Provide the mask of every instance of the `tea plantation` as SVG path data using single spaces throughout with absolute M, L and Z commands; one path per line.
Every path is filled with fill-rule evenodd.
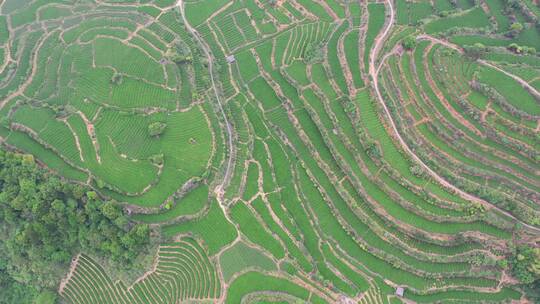
M 6 236 L 0 238 L 0 253 L 11 253 L 0 259 L 0 285 L 12 291 L 0 292 L 0 303 L 172 303 L 540 303 L 540 52 L 540 2 L 533 0 L 157 0 L 0 0 L 0 142 L 21 169 L 29 167 L 79 190 L 49 192 L 40 185 L 48 178 L 40 178 L 29 184 L 12 169 L 0 171 L 0 180 L 10 185 L 1 187 L 0 202 L 11 208 L 0 212 L 0 225 Z M 16 251 L 16 244 L 53 250 L 40 231 L 51 229 L 45 216 L 43 227 L 32 224 L 34 217 L 58 211 L 58 199 L 84 210 L 88 201 L 104 215 L 86 217 L 78 223 L 98 228 L 100 239 L 80 237 L 37 269 L 21 266 L 38 258 L 27 249 Z M 29 279 L 47 267 L 53 268 L 48 282 Z M 33 207 L 18 208 L 22 191 Z

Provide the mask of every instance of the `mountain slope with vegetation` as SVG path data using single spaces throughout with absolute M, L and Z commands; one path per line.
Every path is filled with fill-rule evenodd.
M 536 0 L 274 0 L 53 0 L 0 0 L 0 7 L 0 174 L 0 303 L 120 303 L 155 304 L 192 303 L 537 303 L 540 299 L 540 52 L 540 5 Z

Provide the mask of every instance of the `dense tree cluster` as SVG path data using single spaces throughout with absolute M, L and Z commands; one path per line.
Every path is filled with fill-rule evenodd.
M 522 283 L 527 284 L 539 283 L 540 279 L 540 248 L 534 248 L 530 246 L 526 245 L 521 245 L 516 248 L 513 255 L 510 260 L 510 262 L 514 276 L 519 279 Z
M 25 298 L 47 288 L 55 289 L 61 277 L 65 272 L 72 257 L 80 251 L 88 253 L 102 255 L 129 266 L 136 256 L 149 243 L 149 227 L 145 225 L 133 225 L 124 215 L 120 206 L 113 202 L 104 202 L 99 199 L 97 194 L 84 186 L 66 182 L 37 165 L 31 155 L 23 155 L 0 150 L 0 287 L 2 299 L 12 299 L 11 303 L 26 303 Z

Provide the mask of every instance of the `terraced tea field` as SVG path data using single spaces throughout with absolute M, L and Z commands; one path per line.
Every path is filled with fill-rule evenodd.
M 9 16 L 6 59 L 2 87 L 2 109 L 4 120 L 2 134 L 5 143 L 35 154 L 54 170 L 69 178 L 94 185 L 115 199 L 146 207 L 156 207 L 172 197 L 183 184 L 207 173 L 215 151 L 211 121 L 212 112 L 199 94 L 207 85 L 203 79 L 208 77 L 201 62 L 191 59 L 182 63 L 174 62 L 197 51 L 196 45 L 186 32 L 182 31 L 177 11 L 172 3 L 165 3 L 127 7 L 119 13 L 114 6 L 100 4 L 68 5 L 60 3 L 41 4 L 37 2 L 19 7 L 21 1 L 6 1 L 2 10 Z M 148 128 L 155 123 L 164 124 L 164 134 L 152 135 Z M 63 13 L 57 16 L 47 12 Z
M 146 273 L 132 285 L 127 288 L 121 280 L 114 282 L 100 265 L 87 256 L 81 255 L 75 257 L 72 263 L 70 272 L 61 284 L 59 291 L 63 298 L 76 303 L 176 303 L 190 299 L 215 299 L 219 297 L 220 285 L 215 269 L 197 243 L 191 239 L 184 239 L 179 242 L 161 245 L 158 250 L 152 270 Z
M 0 135 L 6 147 L 34 155 L 41 164 L 70 180 L 90 186 L 102 197 L 120 204 L 132 222 L 150 224 L 157 248 L 153 264 L 142 263 L 137 276 L 125 276 L 105 267 L 106 260 L 83 252 L 75 257 L 57 292 L 68 303 L 533 303 L 540 300 L 540 124 L 540 55 L 540 9 L 537 1 L 481 0 L 385 0 L 381 1 L 303 0 L 132 0 L 74 1 L 6 0 L 0 3 Z M 524 245 L 539 251 L 533 263 L 517 254 Z M 531 262 L 529 269 L 517 264 Z

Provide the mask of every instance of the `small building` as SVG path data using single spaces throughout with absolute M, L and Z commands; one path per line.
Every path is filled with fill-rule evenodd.
M 397 287 L 395 292 L 395 296 L 396 295 L 400 297 L 403 297 L 404 295 L 404 288 L 402 287 Z
M 230 56 L 226 56 L 226 61 L 230 64 L 235 62 L 236 60 L 234 55 L 228 55 Z

